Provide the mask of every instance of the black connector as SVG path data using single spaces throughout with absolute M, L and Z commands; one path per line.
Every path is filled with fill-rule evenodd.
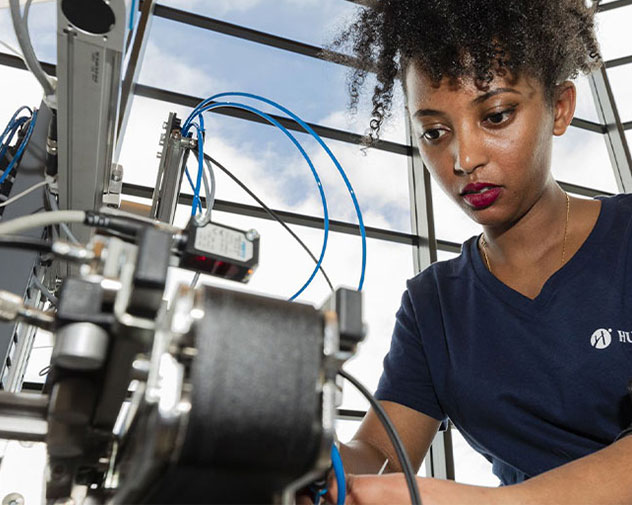
M 57 175 L 58 171 L 57 139 L 57 114 L 56 110 L 52 110 L 52 115 L 49 123 L 48 132 L 48 136 L 46 144 L 45 173 L 49 176 L 53 177 Z
M 103 288 L 98 284 L 81 279 L 71 277 L 66 279 L 62 285 L 59 300 L 56 319 L 59 326 L 77 322 L 90 322 L 106 328 L 114 322 L 114 317 L 111 311 L 103 311 Z
M 321 310 L 331 310 L 337 313 L 340 339 L 340 349 L 344 351 L 353 351 L 359 343 L 363 341 L 365 337 L 365 332 L 363 320 L 362 299 L 362 293 L 356 290 L 345 288 L 338 288 L 323 306 Z
M 191 219 L 186 229 L 187 237 L 181 257 L 180 267 L 202 273 L 240 282 L 248 282 L 258 264 L 260 239 L 258 234 L 255 230 L 243 231 L 216 223 L 210 223 L 201 227 L 196 226 Z
M 113 216 L 92 211 L 86 211 L 86 216 L 83 223 L 89 226 L 117 232 L 133 237 L 137 237 L 143 229 L 151 225 L 125 217 Z
M 173 239 L 170 233 L 150 227 L 145 227 L 138 237 L 138 250 L 134 274 L 132 295 L 129 304 L 128 311 L 133 314 L 149 318 L 155 317 L 162 303 L 162 297 L 165 289 Z

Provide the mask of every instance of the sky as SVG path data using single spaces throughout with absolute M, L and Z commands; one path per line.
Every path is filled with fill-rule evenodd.
M 364 100 L 356 117 L 347 113 L 346 71 L 343 67 L 157 18 L 154 22 L 140 77 L 140 83 L 201 97 L 224 91 L 247 91 L 270 98 L 293 110 L 306 121 L 363 134 L 366 128 L 368 105 Z M 207 115 L 206 151 L 227 166 L 273 208 L 322 217 L 323 213 L 317 187 L 306 163 L 283 134 L 270 127 L 215 115 Z M 356 6 L 343 0 L 161 0 L 163 4 L 319 46 L 329 42 L 354 13 Z M 369 239 L 364 301 L 368 334 L 357 355 L 346 368 L 375 390 L 406 279 L 414 275 L 411 249 L 404 245 Z M 349 175 L 359 200 L 366 225 L 410 233 L 408 165 L 406 157 L 373 150 L 363 153 L 358 147 L 334 141 L 326 141 Z M 312 261 L 275 222 L 213 212 L 217 221 L 244 229 L 256 228 L 262 236 L 260 266 L 247 287 L 208 278 L 204 282 L 287 298 L 303 284 L 313 269 Z M 126 182 L 153 186 L 158 166 L 156 155 L 162 124 L 172 110 L 184 119 L 190 110 L 137 96 L 134 102 L 121 156 Z M 553 173 L 560 180 L 611 192 L 617 191 L 603 137 L 572 127 L 566 135 L 554 140 Z M 330 218 L 355 223 L 355 212 L 339 174 L 316 143 L 304 135 L 297 135 L 320 174 L 327 196 Z M 355 237 L 331 232 L 324 266 L 335 285 L 356 287 L 360 274 L 360 239 Z M 28 73 L 0 67 L 0 123 L 22 104 L 37 104 L 42 97 L 38 84 Z M 632 19 L 632 6 L 598 15 L 598 32 L 606 60 L 632 54 L 629 30 Z M 433 201 L 438 238 L 459 243 L 480 231 L 433 183 Z M 30 29 L 38 57 L 49 62 L 56 61 L 54 4 L 42 3 L 31 8 Z M 464 442 L 456 436 L 457 480 L 491 484 L 488 466 L 465 449 Z M 632 64 L 609 72 L 623 121 L 632 119 Z M 397 90 L 393 117 L 384 134 L 384 139 L 406 143 L 402 92 Z M 597 122 L 597 115 L 586 77 L 577 79 L 579 101 L 576 116 Z M 221 173 L 217 174 L 217 195 L 219 199 L 255 205 L 253 201 Z M 329 294 L 326 285 L 319 275 L 299 300 L 320 306 Z M 320 251 L 324 234 L 318 229 L 295 228 L 314 253 Z M 7 9 L 0 9 L 0 39 L 16 46 Z M 353 390 L 345 389 L 344 408 L 366 409 L 366 403 Z M 170 290 L 179 282 L 188 281 L 190 272 L 171 271 Z M 176 223 L 185 224 L 190 209 L 179 208 Z M 343 423 L 340 430 L 350 437 L 352 423 Z M 47 355 L 43 348 L 34 362 L 46 361 Z M 441 260 L 452 256 L 441 252 Z

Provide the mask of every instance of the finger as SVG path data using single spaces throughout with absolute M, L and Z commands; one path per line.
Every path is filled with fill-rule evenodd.
M 347 483 L 347 496 L 346 505 L 372 505 L 389 503 L 390 504 L 410 504 L 410 498 L 403 474 L 389 474 L 380 476 L 370 475 L 365 475 L 349 476 Z

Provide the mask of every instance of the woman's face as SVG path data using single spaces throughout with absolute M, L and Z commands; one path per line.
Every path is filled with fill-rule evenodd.
M 472 79 L 466 79 L 455 85 L 444 79 L 437 88 L 415 63 L 411 63 L 406 70 L 407 103 L 422 159 L 433 176 L 447 194 L 474 220 L 482 225 L 501 226 L 516 222 L 536 203 L 547 187 L 551 188 L 554 182 L 550 173 L 552 136 L 564 133 L 573 115 L 575 100 L 575 89 L 571 83 L 562 85 L 562 91 L 552 106 L 546 99 L 543 87 L 537 80 L 524 77 L 510 81 L 498 76 L 484 92 L 477 88 Z

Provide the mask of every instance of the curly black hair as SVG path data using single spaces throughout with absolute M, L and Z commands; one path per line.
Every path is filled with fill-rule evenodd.
M 535 76 L 543 85 L 548 100 L 552 99 L 556 85 L 583 72 L 588 73 L 602 62 L 594 30 L 594 15 L 597 3 L 587 7 L 584 0 L 378 0 L 369 7 L 360 9 L 356 19 L 332 44 L 332 49 L 351 47 L 356 66 L 349 78 L 350 108 L 355 111 L 368 72 L 375 72 L 377 80 L 372 99 L 372 117 L 366 143 L 371 144 L 378 139 L 381 126 L 390 114 L 395 82 L 410 61 L 415 61 L 437 86 L 444 77 L 456 82 L 466 77 L 472 78 L 483 91 L 497 75 L 515 78 L 521 75 Z

